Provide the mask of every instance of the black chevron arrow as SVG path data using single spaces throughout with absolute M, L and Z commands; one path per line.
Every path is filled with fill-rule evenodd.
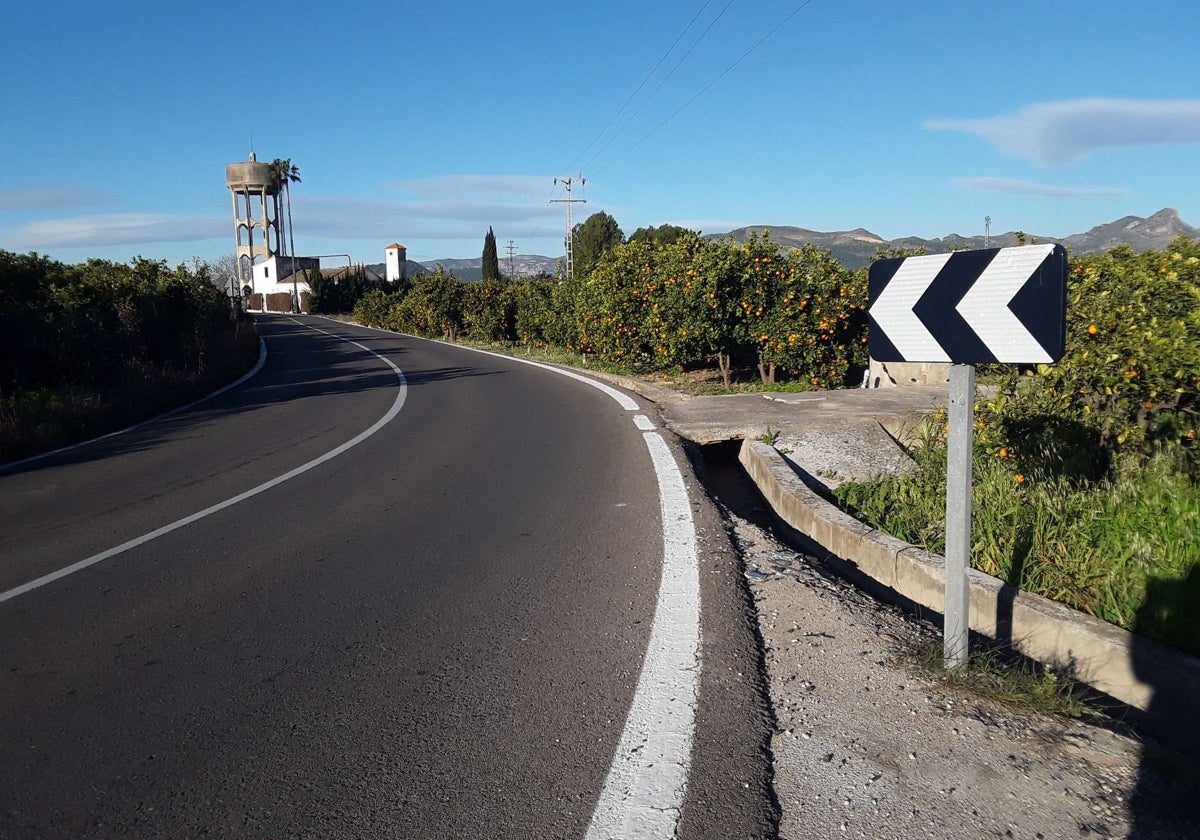
M 1065 351 L 1065 329 L 1066 299 L 1064 278 L 1066 274 L 1066 252 L 1062 247 L 1056 247 L 1010 302 L 1008 307 L 1052 359 L 1060 359 Z
M 995 362 L 995 357 L 956 309 L 960 301 L 996 255 L 1000 249 L 989 249 L 954 253 L 913 308 L 914 313 L 951 359 L 971 359 L 978 363 Z

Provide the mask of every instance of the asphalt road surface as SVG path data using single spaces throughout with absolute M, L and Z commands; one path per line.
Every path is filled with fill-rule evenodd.
M 765 746 L 770 732 L 748 599 L 720 519 L 691 477 L 685 452 L 658 430 L 655 416 L 576 380 L 500 357 L 314 318 L 273 316 L 258 322 L 269 352 L 264 368 L 242 385 L 169 418 L 0 473 L 0 837 L 467 837 L 771 837 L 776 819 Z M 663 452 L 677 472 L 664 480 Z

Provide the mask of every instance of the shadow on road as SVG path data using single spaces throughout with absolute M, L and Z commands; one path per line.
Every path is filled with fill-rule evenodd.
M 198 436 L 215 421 L 298 401 L 397 388 L 397 375 L 368 352 L 333 336 L 315 332 L 287 317 L 260 318 L 260 332 L 268 345 L 268 356 L 263 371 L 240 386 L 189 408 L 109 437 L 80 444 L 75 448 L 7 466 L 0 464 L 0 476 L 22 474 L 51 467 L 95 461 L 154 448 L 168 440 L 183 440 Z M 408 370 L 401 366 L 407 386 L 418 387 L 462 378 L 500 374 L 505 371 L 458 366 Z M 397 344 L 393 335 L 355 336 L 353 340 L 365 346 L 387 341 L 389 345 L 378 354 L 393 361 L 408 351 Z M 370 368 L 364 368 L 363 360 L 375 360 Z M 301 336 L 310 339 L 300 344 L 293 340 Z M 336 348 L 340 351 L 335 358 L 328 351 Z

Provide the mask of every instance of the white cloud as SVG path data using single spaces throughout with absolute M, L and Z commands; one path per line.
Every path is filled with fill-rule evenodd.
M 925 129 L 959 131 L 979 135 L 1002 152 L 1028 158 L 1045 165 L 1060 166 L 1075 162 L 1091 152 L 1101 149 L 1157 144 L 1185 144 L 1200 143 L 1200 100 L 1150 100 L 1080 99 L 1065 101 L 1031 104 L 1009 114 L 977 119 L 936 119 L 924 121 Z
M 553 177 L 493 175 L 452 175 L 404 181 L 393 185 L 400 193 L 394 198 L 341 195 L 314 195 L 297 191 L 292 197 L 298 247 L 302 252 L 309 238 L 335 240 L 482 242 L 488 227 L 492 225 L 498 237 L 522 240 L 561 239 L 563 222 L 562 205 L 549 205 L 550 197 L 561 197 L 562 187 L 553 195 Z M 0 247 L 18 251 L 111 246 L 221 239 L 233 242 L 232 222 L 227 210 L 209 215 L 141 213 L 83 215 L 30 221 L 0 228 Z M 0 197 L 40 195 L 47 202 L 55 197 L 49 190 L 0 193 Z M 599 203 L 583 205 L 589 213 L 608 208 Z M 65 190 L 59 198 L 68 204 L 70 196 Z M 577 221 L 585 218 L 576 206 Z
M 498 236 L 524 239 L 560 237 L 564 222 L 562 205 L 550 205 L 550 199 L 564 197 L 563 186 L 555 186 L 553 177 L 542 176 L 460 174 L 405 180 L 389 185 L 402 195 L 396 199 L 355 196 L 294 196 L 298 231 L 323 237 L 415 240 L 422 239 L 481 241 L 489 226 L 494 228 Z M 576 222 L 599 210 L 614 211 L 604 203 L 590 203 L 575 210 Z M 577 186 L 572 196 L 585 199 L 586 195 Z
M 116 204 L 117 198 L 112 195 L 80 187 L 56 185 L 38 185 L 0 191 L 0 211 L 26 212 L 52 210 L 73 207 L 92 207 Z
M 373 238 L 482 239 L 488 227 L 514 230 L 522 236 L 539 225 L 553 231 L 541 222 L 558 217 L 544 202 L 473 201 L 454 198 L 411 200 L 392 200 L 354 196 L 305 196 L 302 200 L 294 198 L 297 229 L 307 235 L 355 238 Z
M 1118 188 L 1065 187 L 1020 180 L 985 176 L 983 177 L 967 177 L 952 179 L 951 184 L 975 191 L 1003 193 L 1009 194 L 1069 198 L 1095 198 L 1116 196 L 1128 194 L 1130 190 Z
M 226 219 L 203 216 L 188 216 L 165 214 L 106 214 L 34 221 L 0 231 L 0 241 L 7 243 L 5 247 L 16 250 L 133 245 L 155 242 L 187 242 L 232 235 L 230 222 Z
M 511 199 L 545 198 L 554 190 L 554 178 L 550 176 L 486 175 L 459 174 L 398 181 L 393 185 L 398 191 L 420 195 L 469 195 L 481 197 L 504 197 Z

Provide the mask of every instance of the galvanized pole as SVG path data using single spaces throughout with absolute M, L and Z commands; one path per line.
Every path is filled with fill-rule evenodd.
M 944 643 L 945 665 L 949 670 L 964 665 L 967 661 L 969 629 L 969 576 L 972 511 L 972 470 L 975 382 L 975 366 L 968 364 L 950 364 L 949 385 L 949 424 L 946 513 Z
M 566 194 L 566 199 L 552 199 L 549 203 L 565 203 L 566 215 L 566 234 L 565 238 L 566 276 L 569 281 L 573 275 L 573 240 L 572 207 L 573 203 L 587 203 L 587 199 L 572 199 L 571 194 L 572 186 L 577 180 L 581 185 L 587 183 L 580 172 L 577 178 L 555 178 L 554 183 L 564 183 Z

